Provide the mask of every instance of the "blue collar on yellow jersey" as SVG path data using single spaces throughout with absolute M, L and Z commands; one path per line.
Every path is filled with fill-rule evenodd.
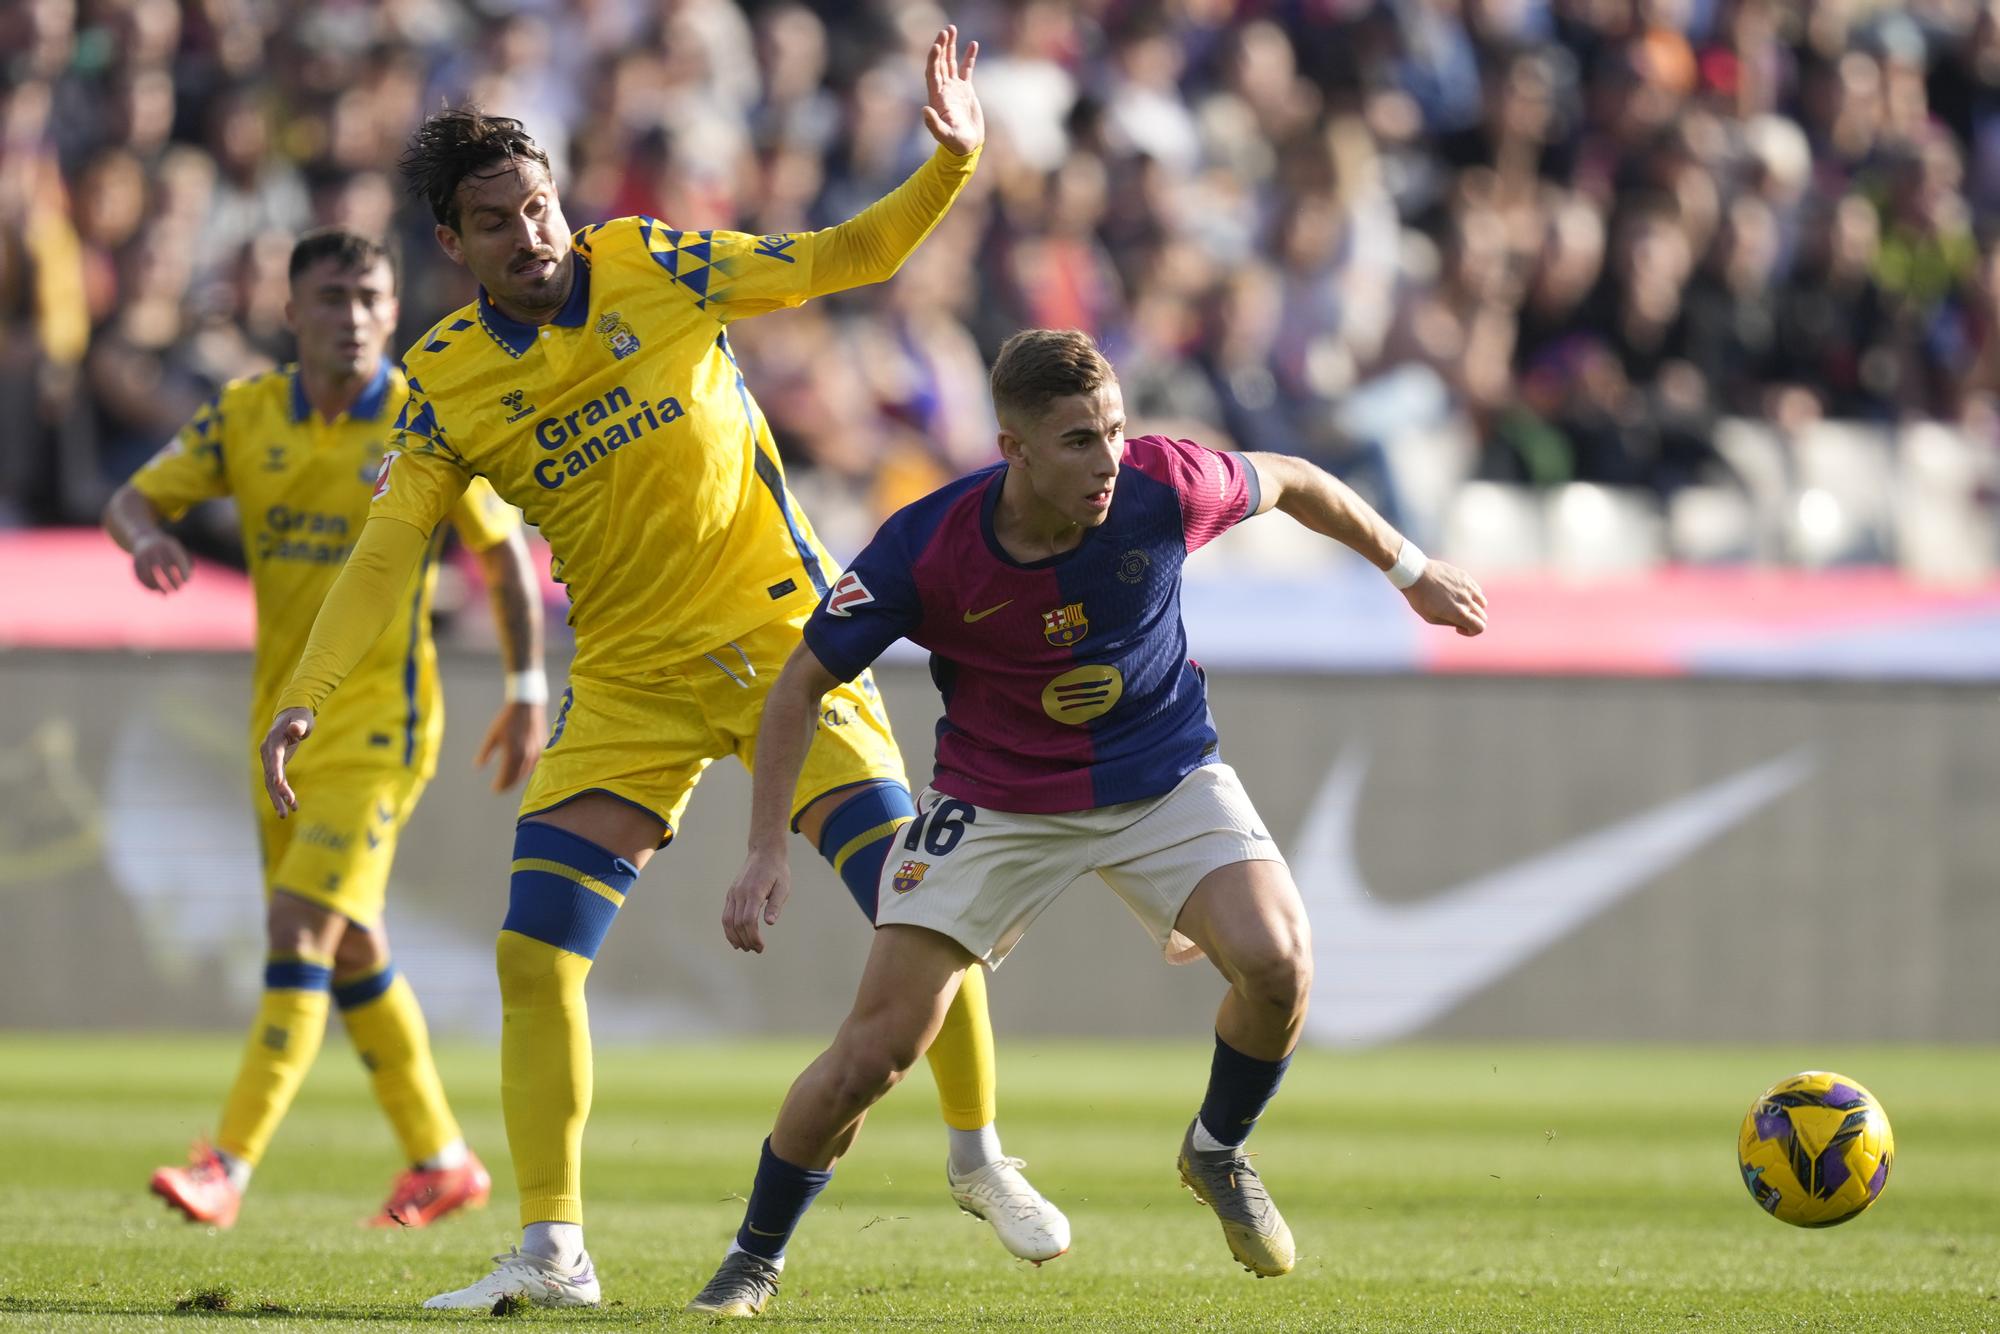
M 485 289 L 481 286 L 476 304 L 480 322 L 492 338 L 517 359 L 534 345 L 540 327 L 519 322 L 507 316 L 492 302 Z M 590 266 L 582 255 L 572 250 L 574 277 L 571 292 L 564 305 L 552 320 L 553 324 L 577 328 L 585 323 L 589 308 Z
M 390 390 L 391 362 L 386 357 L 379 362 L 375 375 L 345 414 L 351 419 L 376 419 L 381 416 Z M 295 362 L 288 370 L 292 424 L 304 424 L 311 416 L 312 410 L 303 386 L 300 368 Z

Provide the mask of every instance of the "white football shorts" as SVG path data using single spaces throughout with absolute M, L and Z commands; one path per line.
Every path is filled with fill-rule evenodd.
M 1173 928 L 1186 901 L 1203 877 L 1219 867 L 1246 861 L 1284 861 L 1231 766 L 1213 763 L 1193 770 L 1171 792 L 1147 800 L 1060 814 L 1015 813 L 979 808 L 926 787 L 917 800 L 919 814 L 884 863 L 875 924 L 923 926 L 952 938 L 991 967 L 998 967 L 1036 918 L 1077 879 L 1093 870 L 1122 899 L 1173 964 L 1202 958 L 1202 951 Z

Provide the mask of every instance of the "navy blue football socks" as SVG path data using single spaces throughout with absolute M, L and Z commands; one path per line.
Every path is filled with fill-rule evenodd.
M 772 1262 L 781 1260 L 788 1242 L 812 1202 L 832 1178 L 833 1170 L 810 1170 L 793 1165 L 776 1156 L 767 1137 L 763 1144 L 758 1168 L 743 1223 L 736 1237 L 737 1247 Z
M 1242 1145 L 1278 1088 L 1291 1059 L 1289 1055 L 1277 1061 L 1263 1061 L 1247 1055 L 1230 1046 L 1218 1034 L 1208 1087 L 1199 1114 L 1200 1125 L 1218 1142 L 1231 1148 Z

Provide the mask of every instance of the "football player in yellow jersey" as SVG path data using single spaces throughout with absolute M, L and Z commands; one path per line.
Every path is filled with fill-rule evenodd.
M 478 300 L 442 320 L 407 352 L 411 397 L 368 522 L 317 623 L 264 746 L 267 785 L 278 810 L 313 810 L 310 784 L 296 802 L 284 766 L 322 706 L 385 622 L 383 591 L 409 577 L 426 535 L 474 478 L 484 478 L 541 530 L 569 592 L 577 652 L 548 745 L 523 801 L 507 915 L 496 948 L 503 1007 L 503 1103 L 521 1197 L 522 1243 L 488 1276 L 427 1306 L 489 1309 L 503 1296 L 553 1305 L 596 1305 L 601 1291 L 582 1240 L 581 1139 L 593 1089 L 584 979 L 647 859 L 674 836 L 701 771 L 728 754 L 751 761 L 763 698 L 836 568 L 788 493 L 769 428 L 738 371 L 727 333 L 733 321 L 890 276 L 944 215 L 973 170 L 985 131 L 970 79 L 976 45 L 960 61 L 952 28 L 929 51 L 924 122 L 940 147 L 904 184 L 848 222 L 816 233 L 764 236 L 679 229 L 652 218 L 625 217 L 570 233 L 543 152 L 510 120 L 463 109 L 435 114 L 418 132 L 403 167 L 435 212 L 439 244 L 482 283 Z M 872 683 L 865 676 L 830 697 L 792 806 L 793 824 L 833 865 L 872 920 L 878 875 L 894 835 L 914 813 L 900 758 Z M 999 1149 L 985 990 L 976 973 L 931 1053 L 951 1142 L 946 1179 L 961 1208 L 991 1222 L 1010 1252 L 1040 1262 L 1068 1248 L 1068 1224 Z
M 337 1007 L 408 1160 L 375 1224 L 417 1226 L 487 1199 L 491 1178 L 466 1145 L 443 1094 L 418 1001 L 391 961 L 381 913 L 397 836 L 435 766 L 444 719 L 429 617 L 439 539 L 427 530 L 412 570 L 384 595 L 391 623 L 366 645 L 345 687 L 323 716 L 324 747 L 306 760 L 317 799 L 309 820 L 282 823 L 259 801 L 269 952 L 262 1000 L 212 1147 L 198 1142 L 189 1166 L 160 1168 L 151 1189 L 193 1221 L 228 1228 L 236 1219 L 244 1188 L 319 1050 L 329 1010 Z M 253 747 L 304 644 L 312 619 L 365 522 L 392 427 L 407 397 L 403 377 L 383 355 L 398 318 L 394 267 L 381 245 L 352 233 L 328 229 L 301 237 L 291 257 L 289 314 L 300 348 L 297 365 L 231 383 L 109 502 L 104 526 L 132 557 L 139 582 L 164 594 L 181 588 L 192 571 L 186 551 L 160 524 L 204 499 L 234 496 L 258 613 L 251 711 Z M 500 756 L 496 787 L 516 783 L 534 764 L 546 725 L 538 584 L 514 513 L 484 486 L 467 491 L 448 511 L 460 535 L 481 558 L 502 624 L 510 690 L 478 757 Z

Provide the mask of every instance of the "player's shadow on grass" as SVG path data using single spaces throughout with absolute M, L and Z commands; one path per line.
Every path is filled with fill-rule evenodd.
M 169 1318 L 190 1321 L 251 1319 L 279 1326 L 320 1326 L 331 1320 L 404 1325 L 463 1323 L 465 1312 L 450 1311 L 427 1312 L 415 1307 L 290 1306 L 277 1302 L 229 1297 L 227 1306 L 199 1301 L 211 1294 L 199 1293 L 164 1302 L 91 1302 L 73 1299 L 40 1299 L 0 1295 L 0 1314 L 75 1315 L 89 1317 Z M 691 1327 L 717 1322 L 687 1314 L 678 1306 L 651 1307 L 614 1302 L 594 1309 L 525 1310 L 508 1317 L 532 1322 L 558 1320 L 566 1324 L 680 1317 Z M 935 1314 L 921 1315 L 775 1312 L 772 1318 L 788 1326 L 853 1328 L 859 1320 L 878 1328 L 938 1328 L 954 1323 Z M 1078 1327 L 1027 1311 L 1015 1316 L 983 1310 L 977 1321 L 981 1329 Z
M 320 1324 L 346 1319 L 361 1324 L 462 1324 L 467 1313 L 454 1310 L 427 1311 L 415 1306 L 291 1306 L 263 1298 L 245 1298 L 211 1288 L 159 1302 L 86 1302 L 72 1298 L 27 1298 L 0 1293 L 0 1315 L 127 1317 L 186 1320 L 267 1320 L 276 1324 Z M 532 1322 L 555 1320 L 569 1324 L 630 1323 L 634 1320 L 674 1320 L 674 1324 L 716 1324 L 713 1319 L 690 1315 L 679 1307 L 607 1302 L 603 1307 L 513 1311 L 507 1318 Z M 949 1328 L 957 1322 L 937 1315 L 909 1316 L 887 1312 L 799 1312 L 775 1312 L 770 1318 L 791 1326 L 853 1328 L 860 1319 L 877 1328 Z M 983 1331 L 1018 1327 L 1042 1330 L 1115 1326 L 1116 1322 L 1051 1320 L 1048 1314 L 981 1312 L 977 1323 Z
M 195 1321 L 249 1319 L 281 1326 L 293 1325 L 319 1327 L 332 1320 L 407 1325 L 413 1322 L 448 1324 L 464 1318 L 464 1312 L 425 1312 L 413 1302 L 408 1306 L 359 1307 L 310 1305 L 294 1306 L 262 1299 L 230 1299 L 228 1305 L 200 1304 L 188 1297 L 158 1302 L 125 1301 L 93 1302 L 71 1299 L 39 1299 L 0 1295 L 0 1314 L 72 1315 L 103 1318 L 128 1317 Z M 646 1314 L 621 1306 L 587 1310 L 567 1309 L 560 1312 L 520 1313 L 526 1315 L 558 1316 L 569 1321 L 613 1318 L 629 1323 L 634 1314 Z

